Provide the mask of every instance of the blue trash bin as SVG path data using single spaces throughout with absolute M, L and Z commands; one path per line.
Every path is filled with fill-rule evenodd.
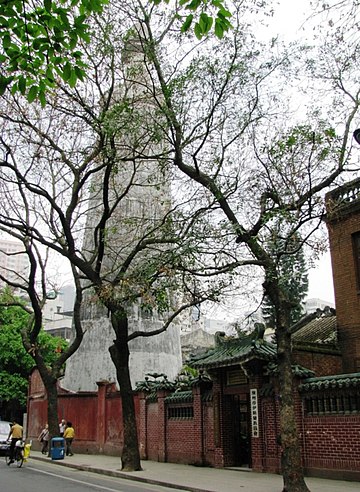
M 51 459 L 54 460 L 64 459 L 65 453 L 65 442 L 64 438 L 60 437 L 56 437 L 51 439 L 51 447 L 50 451 Z

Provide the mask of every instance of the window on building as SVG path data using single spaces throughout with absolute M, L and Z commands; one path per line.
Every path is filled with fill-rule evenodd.
M 183 406 L 181 407 L 169 407 L 168 410 L 168 418 L 171 419 L 176 419 L 180 420 L 191 419 L 193 418 L 193 407 L 187 407 Z
M 354 258 L 356 275 L 357 287 L 358 292 L 360 292 L 360 230 L 352 235 L 353 247 L 353 254 Z
M 323 394 L 307 396 L 305 398 L 305 408 L 306 414 L 311 415 L 349 414 L 360 414 L 360 394 L 356 391 L 349 391 L 347 392 L 332 394 Z

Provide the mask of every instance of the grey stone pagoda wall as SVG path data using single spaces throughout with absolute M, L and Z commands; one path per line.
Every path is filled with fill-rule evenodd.
M 130 95 L 135 106 L 139 100 L 138 112 L 144 111 L 144 117 L 140 119 L 143 125 L 136 129 L 136 135 L 122 133 L 116 141 L 117 153 L 121 158 L 118 167 L 112 176 L 110 202 L 114 203 L 119 197 L 124 195 L 114 216 L 107 229 L 106 255 L 102 265 L 102 278 L 108 278 L 110 283 L 116 273 L 116 266 L 121 265 L 137 241 L 162 218 L 171 206 L 171 201 L 169 181 L 164 171 L 159 171 L 159 162 L 148 157 L 163 153 L 164 145 L 153 141 L 137 151 L 145 158 L 134 161 L 121 161 L 131 154 L 133 144 L 138 138 L 138 133 L 146 132 L 148 123 L 151 118 L 151 100 L 147 100 L 143 83 L 139 89 L 133 81 L 125 82 L 115 96 L 114 104 L 125 94 Z M 89 293 L 85 295 L 85 306 L 82 312 L 82 319 L 85 335 L 79 350 L 67 361 L 65 375 L 61 383 L 62 387 L 74 391 L 88 391 L 96 389 L 96 382 L 101 380 L 116 381 L 116 373 L 108 351 L 113 342 L 114 334 L 106 310 L 92 300 L 93 292 L 89 288 Z M 170 380 L 174 378 L 181 368 L 180 322 L 172 324 L 165 333 L 150 337 L 141 337 L 130 341 L 130 368 L 132 383 L 143 380 L 146 372 L 166 373 Z M 93 240 L 94 231 L 103 210 L 102 199 L 102 176 L 100 172 L 93 177 L 82 252 L 86 258 L 90 258 L 94 249 Z M 151 331 L 162 327 L 162 320 L 155 312 L 150 315 L 140 309 L 140 303 L 128 306 L 129 332 L 137 330 Z M 141 68 L 143 57 L 135 45 L 135 53 L 127 53 L 126 63 L 136 70 L 137 76 L 144 81 L 147 76 Z M 146 261 L 146 253 L 137 256 L 135 267 Z M 129 191 L 126 190 L 131 180 Z

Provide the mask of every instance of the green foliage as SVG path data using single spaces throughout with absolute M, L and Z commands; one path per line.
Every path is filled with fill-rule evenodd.
M 1 369 L 0 374 L 0 398 L 3 402 L 18 401 L 20 405 L 25 405 L 27 395 L 28 377 L 35 364 L 34 360 L 26 351 L 23 345 L 21 335 L 21 331 L 27 327 L 30 320 L 30 315 L 20 306 L 10 305 L 10 302 L 14 302 L 14 299 L 8 291 L 4 291 L 0 296 L 0 365 Z M 63 350 L 68 342 L 57 337 L 54 337 L 43 331 L 39 334 L 38 344 L 48 366 L 55 360 L 58 355 L 59 350 Z M 9 306 L 4 305 L 9 302 Z
M 303 251 L 301 247 L 301 237 L 297 234 L 290 234 L 289 237 L 281 237 L 282 228 L 278 226 L 273 235 L 267 242 L 267 250 L 275 260 L 277 264 L 277 271 L 279 279 L 279 285 L 287 297 L 287 299 L 291 306 L 290 313 L 290 323 L 292 325 L 299 321 L 304 314 L 303 302 L 308 292 L 308 276 L 306 263 Z M 275 310 L 270 298 L 265 296 L 262 308 L 262 313 L 267 325 L 271 327 L 276 327 Z
M 37 342 L 41 353 L 47 366 L 52 366 L 55 361 L 58 357 L 58 354 L 64 351 L 68 344 L 66 340 L 62 338 L 49 335 L 46 331 L 42 330 L 39 334 Z
M 14 401 L 18 402 L 20 406 L 25 406 L 26 402 L 28 382 L 27 378 L 18 373 L 9 373 L 6 371 L 0 371 L 0 397 L 3 402 L 9 402 Z
M 224 35 L 232 26 L 230 20 L 231 14 L 226 8 L 223 0 L 180 0 L 179 4 L 187 11 L 192 11 L 185 16 L 185 18 L 178 13 L 178 17 L 182 19 L 182 24 L 181 31 L 184 33 L 189 31 L 192 25 L 196 37 L 200 40 L 202 37 L 207 35 L 211 30 L 214 27 L 215 36 L 222 40 Z M 162 0 L 150 0 L 152 2 L 156 5 L 160 4 Z M 165 3 L 169 3 L 169 0 L 163 0 Z
M 300 125 L 292 128 L 290 133 L 286 135 L 282 138 L 277 140 L 270 150 L 270 155 L 274 160 L 279 161 L 284 158 L 288 159 L 290 154 L 291 155 L 299 151 L 298 149 L 313 147 L 317 152 L 318 160 L 321 162 L 325 160 L 330 153 L 332 146 L 337 139 L 337 136 L 334 128 L 328 127 L 325 121 L 319 121 L 315 132 L 310 125 Z
M 82 60 L 82 53 L 76 49 L 81 41 L 88 43 L 90 39 L 87 18 L 93 13 L 100 13 L 107 0 L 62 0 L 58 2 L 47 0 L 0 0 L 0 96 L 10 87 L 13 93 L 18 92 L 26 96 L 30 103 L 38 98 L 43 107 L 46 103 L 46 91 L 53 86 L 57 76 L 74 88 L 77 80 L 83 80 L 86 68 Z

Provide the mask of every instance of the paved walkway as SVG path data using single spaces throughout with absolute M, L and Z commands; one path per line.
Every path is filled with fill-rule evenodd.
M 120 458 L 111 456 L 76 454 L 61 460 L 52 460 L 37 451 L 31 451 L 30 460 L 34 459 L 48 462 L 56 466 L 66 466 L 97 473 L 119 477 L 142 482 L 177 488 L 192 492 L 282 492 L 282 476 L 272 474 L 251 472 L 247 470 L 219 469 L 168 463 L 160 463 L 152 461 L 142 461 L 143 471 L 135 472 L 126 472 L 120 471 Z M 312 492 L 360 492 L 360 483 L 316 478 L 306 478 L 307 485 Z

